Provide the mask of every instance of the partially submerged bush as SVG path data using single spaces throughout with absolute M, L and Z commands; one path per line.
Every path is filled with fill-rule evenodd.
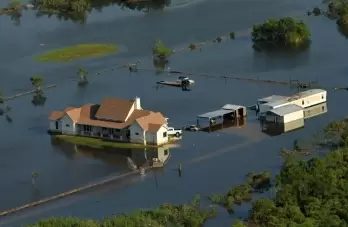
M 307 26 L 301 21 L 297 21 L 290 17 L 286 17 L 279 20 L 272 19 L 268 20 L 262 24 L 258 24 L 253 26 L 252 35 L 252 40 L 256 45 L 260 44 L 264 44 L 273 46 L 286 47 L 295 47 L 302 46 L 309 43 L 311 34 Z
M 155 43 L 153 48 L 152 49 L 153 55 L 156 57 L 164 59 L 174 53 L 174 51 L 166 46 L 164 44 L 161 40 L 155 40 Z
M 230 39 L 233 39 L 234 41 L 235 37 L 235 32 L 232 32 L 228 35 L 230 35 Z
M 191 51 L 196 49 L 196 45 L 194 44 L 190 44 L 188 48 L 191 50 Z
M 244 201 L 250 201 L 252 197 L 251 194 L 253 191 L 253 189 L 250 184 L 241 184 L 230 189 L 224 194 L 214 194 L 208 197 L 212 203 L 217 204 L 218 204 L 224 207 L 231 213 L 233 212 L 233 207 L 231 207 L 235 204 L 240 204 Z
M 222 40 L 222 38 L 221 37 L 217 37 L 216 40 L 217 42 L 221 42 Z

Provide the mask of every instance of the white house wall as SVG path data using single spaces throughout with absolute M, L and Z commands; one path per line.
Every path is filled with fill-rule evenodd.
M 61 122 L 60 120 L 54 121 L 56 120 L 50 120 L 49 125 L 49 131 L 56 132 L 62 132 L 62 127 Z M 58 130 L 56 127 L 56 122 L 58 122 Z
M 301 110 L 287 114 L 283 116 L 283 122 L 281 123 L 286 123 L 294 121 L 300 119 L 304 118 L 304 111 L 302 110 Z
M 168 135 L 167 128 L 164 126 L 162 126 L 157 133 L 157 134 L 156 138 L 157 136 L 156 142 L 159 146 L 160 145 L 168 143 Z M 166 135 L 167 136 L 163 136 L 164 132 Z
M 293 121 L 283 124 L 284 128 L 283 131 L 286 132 L 294 130 L 300 128 L 304 127 L 304 118 L 303 118 L 301 119 L 300 119 Z
M 147 144 L 146 143 L 145 137 L 145 133 L 144 131 L 137 122 L 135 122 L 129 127 L 130 133 L 130 139 L 131 143 Z
M 305 97 L 301 99 L 296 100 L 289 102 L 291 103 L 302 107 L 305 108 L 315 105 L 325 102 L 326 102 L 326 95 L 327 91 L 315 94 Z
M 76 131 L 75 124 L 70 117 L 66 114 L 61 118 L 61 122 L 62 132 L 64 134 L 72 134 L 72 135 L 76 134 Z

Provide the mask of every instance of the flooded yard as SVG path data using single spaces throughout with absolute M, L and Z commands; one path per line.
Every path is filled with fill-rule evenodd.
M 79 106 L 86 103 L 100 103 L 104 97 L 116 97 L 130 99 L 141 96 L 143 108 L 161 112 L 169 118 L 169 125 L 180 127 L 196 123 L 196 116 L 217 109 L 227 103 L 249 106 L 255 104 L 256 99 L 274 94 L 287 95 L 295 93 L 297 89 L 279 85 L 255 83 L 195 75 L 190 76 L 196 83 L 189 92 L 173 87 L 155 87 L 158 80 L 176 80 L 177 75 L 165 73 L 156 75 L 155 71 L 141 71 L 130 74 L 126 68 L 105 72 L 98 76 L 93 74 L 118 64 L 140 61 L 140 68 L 152 68 L 151 50 L 154 39 L 161 39 L 169 46 L 175 48 L 185 47 L 192 43 L 209 40 L 233 31 L 246 32 L 254 23 L 259 23 L 271 17 L 292 16 L 303 19 L 310 27 L 312 34 L 312 42 L 309 50 L 298 55 L 282 53 L 254 53 L 248 36 L 210 46 L 198 51 L 173 54 L 167 67 L 174 70 L 199 74 L 238 76 L 286 81 L 291 77 L 307 82 L 311 78 L 328 89 L 328 112 L 306 120 L 303 129 L 272 138 L 261 132 L 253 111 L 248 111 L 248 119 L 244 128 L 228 129 L 211 133 L 197 132 L 185 132 L 178 147 L 169 149 L 170 157 L 162 172 L 148 172 L 145 177 L 135 176 L 48 204 L 7 217 L 0 218 L 0 226 L 15 226 L 51 216 L 73 216 L 93 218 L 100 218 L 120 212 L 127 212 L 139 208 L 149 208 L 164 202 L 186 203 L 196 192 L 205 195 L 226 190 L 229 186 L 240 183 L 248 172 L 270 170 L 274 173 L 279 169 L 282 159 L 279 155 L 280 148 L 291 146 L 294 139 L 309 137 L 331 121 L 343 118 L 348 110 L 344 102 L 348 93 L 343 91 L 333 92 L 331 88 L 346 85 L 347 77 L 346 53 L 348 49 L 347 40 L 338 33 L 335 23 L 324 18 L 305 16 L 307 10 L 317 5 L 318 1 L 232 0 L 207 0 L 185 4 L 175 1 L 162 11 L 136 12 L 114 6 L 103 9 L 101 13 L 93 12 L 84 25 L 46 17 L 36 18 L 30 10 L 23 13 L 20 26 L 15 26 L 8 16 L 1 16 L 0 23 L 0 88 L 6 96 L 31 89 L 29 77 L 42 74 L 47 84 L 56 83 L 58 87 L 44 91 L 48 99 L 43 107 L 33 107 L 30 95 L 10 101 L 12 123 L 6 122 L 4 118 L 0 118 L 1 135 L 0 152 L 0 176 L 3 182 L 0 186 L 0 211 L 65 191 L 106 177 L 131 171 L 124 156 L 131 156 L 137 151 L 121 154 L 99 154 L 95 151 L 54 146 L 46 132 L 48 125 L 47 116 L 51 111 L 63 109 L 67 106 Z M 33 57 L 52 49 L 83 43 L 113 43 L 121 47 L 120 53 L 100 58 L 68 63 L 39 63 L 33 61 Z M 84 67 L 90 72 L 89 85 L 84 88 L 79 88 L 73 78 L 78 67 Z M 206 226 L 229 226 L 233 217 L 221 213 L 217 219 L 210 222 Z M 32 171 L 39 171 L 38 190 L 34 190 L 31 184 Z M 247 215 L 247 206 L 241 206 L 235 217 Z M 183 163 L 183 177 L 179 178 L 176 169 L 178 163 Z M 7 5 L 6 1 L 0 0 L 0 6 Z M 140 155 L 138 161 L 142 162 L 143 150 Z

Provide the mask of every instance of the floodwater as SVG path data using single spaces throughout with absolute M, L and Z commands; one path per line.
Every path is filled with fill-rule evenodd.
M 15 26 L 8 16 L 0 16 L 0 65 L 1 89 L 7 96 L 30 88 L 29 77 L 42 74 L 48 84 L 57 83 L 59 87 L 45 91 L 47 101 L 44 107 L 33 107 L 30 95 L 11 101 L 13 123 L 6 122 L 4 118 L 0 118 L 1 137 L 0 150 L 0 175 L 2 182 L 0 186 L 0 210 L 7 209 L 101 179 L 130 171 L 125 157 L 136 151 L 121 155 L 111 154 L 99 154 L 95 151 L 82 152 L 53 145 L 46 131 L 48 125 L 47 116 L 51 110 L 59 110 L 69 105 L 81 105 L 85 103 L 98 103 L 105 97 L 133 98 L 137 96 L 141 97 L 143 108 L 163 112 L 169 119 L 170 124 L 177 127 L 196 123 L 196 115 L 216 109 L 227 103 L 245 105 L 253 105 L 258 98 L 274 94 L 287 95 L 297 91 L 280 85 L 262 84 L 197 76 L 191 76 L 197 83 L 188 93 L 176 88 L 156 88 L 155 81 L 175 79 L 176 75 L 164 73 L 157 75 L 149 70 L 131 74 L 125 69 L 106 72 L 99 76 L 90 76 L 90 84 L 84 89 L 79 88 L 72 80 L 78 67 L 84 67 L 92 74 L 115 65 L 140 60 L 142 68 L 152 68 L 151 49 L 154 39 L 159 38 L 173 48 L 185 47 L 189 44 L 214 38 L 232 31 L 246 31 L 253 25 L 271 17 L 292 16 L 303 19 L 310 27 L 312 34 L 312 43 L 309 50 L 300 55 L 253 53 L 249 36 L 203 48 L 202 52 L 178 53 L 170 58 L 169 67 L 173 70 L 202 74 L 244 76 L 263 79 L 287 80 L 291 77 L 305 81 L 318 79 L 319 83 L 328 87 L 343 86 L 347 80 L 346 54 L 348 49 L 347 40 L 338 33 L 335 23 L 321 17 L 305 17 L 306 10 L 318 5 L 321 1 L 281 0 L 202 0 L 187 4 L 175 4 L 161 11 L 140 12 L 120 9 L 116 6 L 103 9 L 102 13 L 94 12 L 88 19 L 87 24 L 82 25 L 47 17 L 36 18 L 30 10 L 24 13 L 19 26 Z M 279 168 L 282 160 L 278 150 L 283 147 L 290 147 L 294 139 L 309 137 L 331 121 L 343 118 L 348 110 L 348 106 L 343 104 L 348 93 L 328 91 L 328 113 L 306 120 L 303 129 L 272 138 L 260 132 L 252 111 L 244 128 L 228 129 L 212 133 L 185 133 L 179 147 L 170 149 L 171 156 L 163 171 L 147 173 L 145 177 L 135 176 L 55 202 L 0 219 L 0 226 L 15 226 L 51 216 L 73 216 L 93 218 L 100 218 L 120 212 L 127 212 L 140 208 L 148 208 L 167 202 L 183 203 L 191 199 L 195 193 L 209 194 L 222 191 L 243 181 L 245 174 L 251 171 L 271 170 L 274 174 Z M 50 49 L 91 42 L 102 43 L 113 43 L 121 46 L 121 53 L 105 57 L 64 64 L 35 63 L 31 58 Z M 222 212 L 217 218 L 209 222 L 207 226 L 229 226 L 233 218 L 246 215 L 248 206 L 241 206 L 233 217 Z M 31 184 L 31 175 L 32 171 L 40 171 L 36 191 Z M 175 169 L 179 162 L 183 164 L 183 177 L 179 178 Z M 5 5 L 6 1 L 0 0 L 0 6 Z

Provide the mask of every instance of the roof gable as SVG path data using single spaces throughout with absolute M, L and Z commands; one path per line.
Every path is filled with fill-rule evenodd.
M 105 98 L 101 104 L 98 110 L 95 115 L 95 118 L 102 120 L 102 119 L 106 120 L 117 121 L 125 122 L 130 114 L 132 108 L 134 104 L 134 100 L 125 100 L 117 98 Z

